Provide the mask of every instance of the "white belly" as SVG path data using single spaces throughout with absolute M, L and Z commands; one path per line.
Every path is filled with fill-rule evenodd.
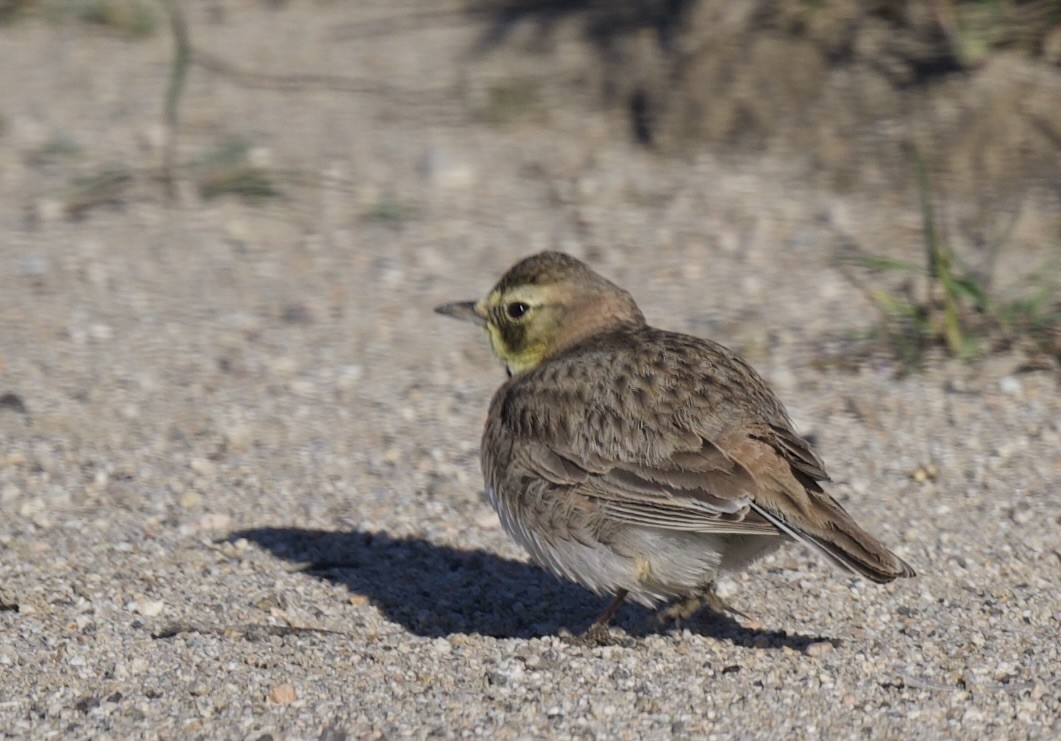
M 630 599 L 650 607 L 661 601 L 698 592 L 714 581 L 720 571 L 737 571 L 783 543 L 782 536 L 697 533 L 630 526 L 617 539 L 617 549 L 605 544 L 586 545 L 575 540 L 553 538 L 552 542 L 514 517 L 507 507 L 499 505 L 492 489 L 488 489 L 488 496 L 494 505 L 507 532 L 528 551 L 538 563 L 561 577 L 582 585 L 598 594 L 614 594 L 621 590 L 629 592 Z

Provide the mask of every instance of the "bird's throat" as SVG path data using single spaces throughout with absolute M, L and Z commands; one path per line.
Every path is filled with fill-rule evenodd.
M 524 336 L 514 337 L 510 327 L 499 328 L 490 323 L 487 328 L 492 349 L 495 355 L 505 366 L 510 376 L 529 370 L 537 366 L 545 359 L 547 348 L 544 343 L 526 343 Z

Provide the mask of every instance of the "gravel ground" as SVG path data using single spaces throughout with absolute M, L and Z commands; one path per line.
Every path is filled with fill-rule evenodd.
M 373 75 L 408 93 L 259 90 L 193 68 L 184 114 L 184 160 L 235 133 L 251 139 L 256 160 L 318 176 L 265 206 L 201 198 L 189 187 L 169 206 L 156 183 L 139 176 L 116 202 L 70 216 L 64 183 L 114 163 L 140 167 L 159 158 L 159 109 L 170 45 L 163 36 L 133 43 L 30 20 L 0 32 L 0 421 L 0 732 L 13 736 L 343 737 L 452 736 L 1048 738 L 1061 735 L 1059 513 L 1061 401 L 1057 371 L 1026 371 L 1021 355 L 997 355 L 972 365 L 933 362 L 924 374 L 900 377 L 888 363 L 866 363 L 857 373 L 823 369 L 814 361 L 827 339 L 872 322 L 873 310 L 830 264 L 832 249 L 851 239 L 873 252 L 915 256 L 919 245 L 917 203 L 817 191 L 788 176 L 784 162 L 722 163 L 707 155 L 667 161 L 628 145 L 622 127 L 600 112 L 541 102 L 545 120 L 475 123 L 475 101 L 519 64 L 501 54 L 466 60 L 481 30 L 473 21 L 355 36 L 343 23 L 387 14 L 383 3 L 264 9 L 260 4 L 228 3 L 224 19 L 192 16 L 196 43 L 252 69 Z M 644 609 L 626 605 L 615 622 L 627 645 L 586 649 L 562 637 L 586 627 L 602 601 L 541 571 L 506 537 L 482 495 L 477 442 L 490 394 L 503 377 L 481 335 L 430 313 L 440 301 L 478 297 L 516 258 L 549 246 L 571 251 L 628 288 L 657 325 L 712 336 L 743 352 L 777 387 L 802 432 L 815 436 L 844 505 L 919 571 L 918 578 L 879 587 L 836 571 L 808 551 L 791 545 L 725 587 L 747 620 L 696 619 L 676 630 L 657 633 Z M 1015 228 L 1005 260 L 1034 265 L 1043 217 L 1030 210 Z M 463 102 L 445 94 L 458 80 L 468 92 Z M 78 153 L 55 160 L 58 140 Z

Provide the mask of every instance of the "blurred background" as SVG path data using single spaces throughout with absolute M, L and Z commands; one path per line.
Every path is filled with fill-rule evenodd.
M 821 316 L 839 338 L 884 340 L 884 352 L 916 367 L 933 347 L 964 358 L 1026 340 L 1055 361 L 1061 202 L 1061 3 L 1054 0 L 743 1 L 702 0 L 379 2 L 316 0 L 1 0 L 0 129 L 6 280 L 83 281 L 100 290 L 153 247 L 165 245 L 156 267 L 182 252 L 182 271 L 210 270 L 209 261 L 241 253 L 278 314 L 295 318 L 356 308 L 370 325 L 381 307 L 371 291 L 402 292 L 406 312 L 447 296 L 434 281 L 477 294 L 515 257 L 547 247 L 569 250 L 626 279 L 627 256 L 649 254 L 664 273 L 640 279 L 664 279 L 667 266 L 683 271 L 685 288 L 655 285 L 648 296 L 676 289 L 725 295 L 677 319 L 699 329 L 723 329 L 756 313 L 764 292 L 856 304 L 853 314 Z M 711 283 L 717 261 L 742 263 L 740 282 Z M 300 270 L 328 274 L 329 285 L 300 286 Z

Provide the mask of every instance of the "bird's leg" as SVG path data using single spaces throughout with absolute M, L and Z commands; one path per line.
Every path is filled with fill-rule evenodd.
M 657 623 L 661 626 L 672 622 L 680 626 L 681 621 L 689 619 L 705 606 L 718 615 L 733 614 L 745 618 L 749 616 L 727 604 L 717 593 L 715 582 L 711 583 L 697 593 L 677 600 L 657 614 Z
M 612 600 L 581 636 L 587 642 L 599 645 L 605 645 L 612 641 L 609 629 L 609 622 L 628 594 L 628 590 L 620 589 Z
M 602 612 L 594 621 L 594 625 L 602 625 L 606 627 L 628 594 L 628 590 L 620 588 L 612 600 Z
M 705 591 L 702 597 L 703 604 L 715 612 L 722 615 L 727 614 L 735 615 L 746 619 L 750 619 L 748 615 L 735 608 L 730 605 L 718 595 L 715 584 L 713 581 Z
M 678 599 L 657 613 L 656 620 L 657 624 L 661 627 L 673 622 L 676 627 L 680 627 L 681 622 L 690 618 L 703 607 L 703 598 L 697 594 L 691 596 Z

